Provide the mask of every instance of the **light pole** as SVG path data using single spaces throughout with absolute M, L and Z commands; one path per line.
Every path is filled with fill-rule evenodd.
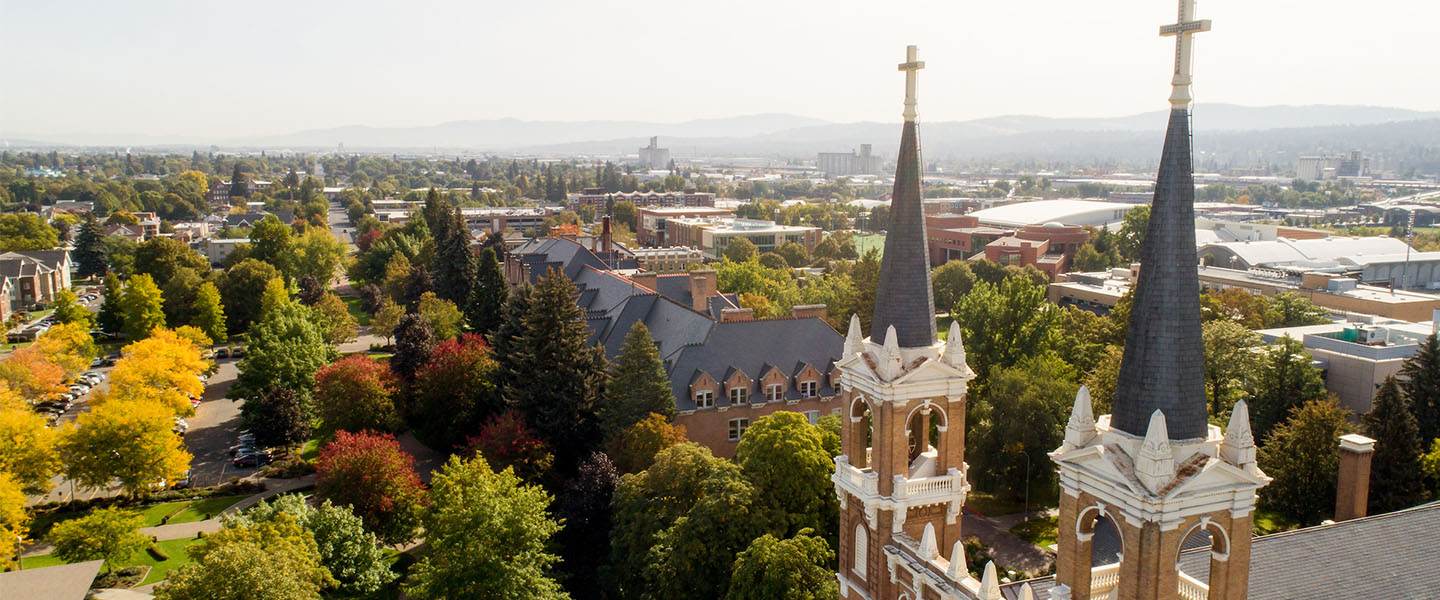
M 1026 460 L 1026 468 L 1024 502 L 1024 510 L 1025 518 L 1028 519 L 1029 509 L 1030 465 L 1031 467 L 1031 460 L 1028 452 L 1023 452 Z

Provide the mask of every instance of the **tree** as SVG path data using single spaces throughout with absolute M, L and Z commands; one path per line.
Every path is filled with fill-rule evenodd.
M 355 433 L 339 431 L 333 440 L 322 448 L 316 464 L 316 492 L 320 497 L 351 508 L 365 523 L 366 528 L 387 544 L 399 544 L 413 539 L 416 534 L 425 500 L 424 488 L 413 466 L 414 458 L 403 450 L 393 436 L 365 432 Z
M 1276 426 L 1260 448 L 1258 460 L 1260 468 L 1273 479 L 1259 499 L 1262 508 L 1275 511 L 1304 525 L 1315 524 L 1332 515 L 1334 504 L 1329 500 L 1336 497 L 1337 477 L 1339 465 L 1338 436 L 1349 432 L 1351 427 L 1347 419 L 1348 412 L 1331 399 L 1309 401 L 1291 410 L 1288 420 Z
M 528 421 L 555 450 L 557 467 L 563 472 L 570 472 L 579 459 L 598 447 L 602 439 L 598 411 L 600 407 L 606 360 L 602 348 L 588 346 L 589 334 L 574 296 L 578 293 L 573 283 L 561 273 L 552 270 L 541 278 L 530 294 L 527 313 L 523 320 L 524 328 L 512 353 L 497 353 L 501 361 L 503 389 L 510 405 L 525 413 Z
M 982 281 L 956 304 L 953 315 L 960 326 L 969 364 L 979 376 L 977 380 L 982 386 L 995 365 L 1004 368 L 1016 365 L 1027 357 L 1042 355 L 1054 348 L 1056 332 L 1062 316 L 1058 308 L 1046 301 L 1046 289 L 1021 278 L 1006 278 L 998 287 Z
M 437 346 L 416 373 L 408 417 L 418 437 L 433 447 L 449 449 L 460 445 L 494 415 L 504 410 L 504 403 L 495 381 L 497 364 L 488 346 L 479 335 L 468 334 L 456 339 L 445 340 Z
M 294 242 L 294 262 L 296 274 L 301 277 L 306 276 L 312 277 L 323 285 L 329 283 L 340 269 L 349 253 L 349 248 L 326 227 L 311 227 Z
M 88 329 L 90 324 L 91 316 L 89 309 L 79 303 L 76 294 L 68 289 L 62 289 L 55 296 L 52 315 L 62 324 L 80 324 Z
M 14 564 L 12 557 L 19 556 L 22 545 L 27 541 L 28 526 L 30 519 L 25 509 L 27 498 L 20 485 L 10 473 L 0 470 L 0 569 L 9 570 Z
M 66 376 L 64 368 L 48 360 L 37 348 L 27 347 L 16 350 L 7 358 L 0 361 L 0 381 L 26 399 L 37 400 L 44 399 L 62 393 L 64 389 L 62 383 Z
M 339 430 L 350 431 L 367 430 L 389 432 L 399 429 L 400 421 L 395 402 L 398 391 L 398 383 L 387 365 L 365 354 L 355 354 L 343 358 L 316 373 L 314 395 L 319 414 L 321 433 L 328 436 Z
M 239 372 L 230 391 L 232 397 L 247 399 L 254 398 L 273 387 L 282 387 L 297 392 L 309 415 L 309 392 L 314 384 L 314 375 L 321 368 L 335 360 L 337 353 L 327 342 L 308 308 L 287 299 L 269 311 L 250 330 L 251 341 L 245 357 L 236 365 Z
M 752 241 L 747 238 L 741 237 L 735 237 L 729 243 L 723 251 L 723 257 L 733 262 L 744 262 L 758 258 L 759 254 L 758 248 Z
M 626 201 L 614 202 L 609 212 L 615 221 L 619 224 L 623 224 L 631 230 L 637 229 L 638 223 L 638 210 L 633 202 Z
M 204 283 L 201 277 L 193 270 L 187 267 L 183 267 L 176 270 L 166 284 L 162 287 L 163 307 L 167 322 L 172 326 L 178 326 L 190 324 L 194 316 L 193 308 L 199 287 Z
M 142 550 L 149 540 L 137 530 L 145 523 L 140 515 L 114 507 L 95 509 L 85 516 L 60 522 L 54 526 L 48 537 L 56 556 L 67 562 L 78 562 L 98 559 L 102 560 L 107 572 L 113 570 L 117 564 L 128 560 L 133 554 Z
M 435 335 L 428 320 L 417 314 L 406 314 L 399 321 L 395 328 L 395 351 L 390 360 L 390 366 L 400 379 L 408 384 L 414 380 L 416 372 L 429 360 L 436 346 Z
M 484 334 L 494 330 L 500 323 L 501 312 L 508 293 L 508 288 L 493 248 L 486 247 L 482 249 L 476 261 L 477 271 L 470 297 L 466 305 L 466 318 L 471 330 Z
M 211 267 L 209 261 L 202 255 L 184 243 L 170 237 L 154 237 L 138 245 L 134 254 L 134 273 L 151 275 L 156 285 L 167 286 L 173 277 L 182 269 L 188 269 L 195 273 L 209 273 Z
M 198 328 L 215 343 L 223 343 L 227 340 L 226 318 L 217 286 L 211 282 L 204 282 L 196 291 L 192 311 L 193 317 L 190 323 Z
M 1401 387 L 1417 420 L 1421 440 L 1429 440 L 1440 438 L 1440 345 L 1435 334 L 1431 334 L 1419 346 L 1415 353 L 1405 361 L 1401 369 Z
M 859 254 L 853 238 L 853 234 L 847 231 L 835 231 L 826 236 L 816 247 L 812 253 L 814 258 L 832 260 L 854 260 L 859 258 Z
M 370 330 L 372 334 L 379 335 L 385 338 L 388 346 L 402 318 L 406 316 L 405 308 L 392 302 L 387 298 L 383 298 L 381 307 L 375 314 L 370 323 Z
M 936 310 L 945 311 L 953 310 L 959 299 L 969 293 L 978 280 L 966 262 L 962 260 L 951 260 L 933 269 L 932 274 L 932 285 Z
M 792 538 L 781 540 L 769 534 L 756 538 L 736 559 L 725 600 L 759 600 L 766 599 L 801 600 L 833 600 L 838 598 L 838 589 L 832 566 L 835 560 L 835 554 L 825 539 L 803 532 Z
M 736 461 L 747 479 L 755 488 L 761 503 L 774 513 L 781 531 L 790 534 L 806 529 L 819 532 L 834 532 L 838 530 L 839 508 L 833 491 L 834 461 L 825 446 L 823 433 L 801 414 L 787 411 L 778 411 L 759 420 L 747 429 L 737 448 Z
M 340 584 L 338 592 L 348 594 L 366 594 L 374 592 L 395 579 L 396 574 L 387 566 L 383 550 L 374 534 L 365 531 L 363 522 L 350 510 L 327 501 L 313 508 L 301 494 L 285 494 L 269 502 L 263 500 L 237 515 L 221 517 L 225 527 L 252 527 L 258 524 L 283 519 L 282 515 L 293 519 L 308 532 L 315 542 L 321 563 Z
M 1281 292 L 1269 299 L 1270 307 L 1270 314 L 1274 314 L 1274 319 L 1265 326 L 1270 328 L 1283 327 L 1291 327 L 1329 323 L 1328 311 L 1300 295 L 1292 292 Z
M 36 213 L 7 213 L 0 216 L 0 252 L 39 250 L 47 250 L 55 248 L 59 243 L 58 232 L 47 223 L 45 219 Z
M 1206 387 L 1209 400 L 1209 414 L 1219 417 L 1228 414 L 1230 408 L 1241 396 L 1261 370 L 1262 356 L 1254 350 L 1263 342 L 1259 335 L 1236 322 L 1228 320 L 1206 321 L 1202 327 L 1202 342 L 1204 353 Z
M 104 274 L 108 269 L 107 255 L 103 246 L 104 234 L 103 229 L 98 219 L 93 213 L 87 213 L 75 241 L 75 248 L 72 254 L 76 264 L 76 275 L 80 278 L 87 278 Z
M 655 461 L 656 456 L 667 448 L 686 442 L 686 428 L 682 425 L 671 424 L 666 416 L 652 413 L 623 430 L 611 439 L 608 446 L 608 454 L 613 457 L 614 464 L 621 473 L 637 473 L 648 469 Z
M 260 305 L 256 300 L 261 297 L 270 281 L 281 277 L 281 272 L 269 264 L 256 259 L 247 259 L 232 267 L 219 276 L 216 285 L 223 301 L 223 308 L 231 334 L 245 333 L 260 316 Z
M 444 299 L 438 298 L 434 292 L 426 292 L 421 295 L 418 305 L 418 311 L 429 323 L 437 339 L 441 340 L 452 339 L 460 335 L 464 316 L 453 302 Z
M 307 306 L 313 306 L 321 300 L 329 291 L 316 277 L 307 273 L 300 276 L 297 280 L 297 286 L 298 290 L 296 296 L 301 303 Z
M 636 321 L 627 334 L 619 355 L 609 374 L 605 389 L 605 405 L 601 412 L 602 426 L 607 437 L 612 437 L 650 414 L 659 414 L 672 420 L 676 413 L 675 402 L 670 386 L 670 382 L 660 358 L 657 346 L 648 329 L 642 321 Z
M 975 467 L 975 483 L 979 488 L 1013 497 L 1022 496 L 1027 487 L 1036 490 L 1049 489 L 1055 480 L 1055 471 L 1045 466 L 1048 453 L 1061 444 L 1069 413 L 1079 386 L 1074 381 L 1077 375 L 1072 368 L 1052 354 L 1027 358 L 1010 367 L 993 366 L 984 391 L 969 405 L 966 419 L 972 433 L 966 436 L 966 457 Z
M 1072 262 L 1075 271 L 1086 272 L 1102 271 L 1110 268 L 1112 264 L 1107 257 L 1099 252 L 1092 243 L 1086 243 L 1077 250 Z
M 320 329 L 326 342 L 332 345 L 338 345 L 356 339 L 356 331 L 358 324 L 343 300 L 333 293 L 327 292 L 310 309 L 315 318 L 316 324 Z
M 233 198 L 243 198 L 249 196 L 248 179 L 242 172 L 240 163 L 237 161 L 234 165 L 230 185 L 230 191 L 229 195 Z
M 612 526 L 611 503 L 615 489 L 619 482 L 619 474 L 605 453 L 595 452 L 580 465 L 576 477 L 568 482 L 558 500 L 558 515 L 565 526 L 557 536 L 563 560 L 560 566 L 568 573 L 572 597 L 585 600 L 596 600 L 607 597 L 601 574 L 603 568 L 608 562 Z
M 1426 498 L 1420 459 L 1424 451 L 1419 435 L 1418 424 L 1393 376 L 1387 378 L 1375 395 L 1372 408 L 1362 419 L 1363 428 L 1367 435 L 1376 441 L 1370 476 L 1370 508 L 1372 513 L 1392 512 L 1422 503 Z
M 786 262 L 789 267 L 796 268 L 803 267 L 809 263 L 809 255 L 804 245 L 791 241 L 782 244 L 775 248 L 774 252 L 782 257 Z
M 320 598 L 320 590 L 335 586 L 336 581 L 322 564 L 316 541 L 292 515 L 280 514 L 270 520 L 245 526 L 229 525 L 186 549 L 195 561 L 171 572 L 165 586 L 157 588 L 157 598 L 164 600 L 204 600 L 218 598 L 241 598 L 261 600 L 307 600 Z
M 143 402 L 160 406 L 174 415 L 190 414 L 192 408 L 188 398 L 204 394 L 204 383 L 198 378 L 211 367 L 204 359 L 198 346 L 191 340 L 181 337 L 177 331 L 156 329 L 151 337 L 127 345 L 121 352 L 124 356 L 110 373 L 110 388 L 104 392 L 96 392 L 91 404 L 100 404 L 115 401 Z
M 101 308 L 97 316 L 97 326 L 103 331 L 109 333 L 120 333 L 124 328 L 124 317 L 122 308 L 123 300 L 123 289 L 119 278 L 113 274 L 107 274 L 104 278 L 103 294 L 104 298 Z
M 403 303 L 406 291 L 407 281 L 413 269 L 409 259 L 403 254 L 397 253 L 385 264 L 380 282 L 380 286 L 387 296 L 394 301 Z
M 418 599 L 489 598 L 564 599 L 568 597 L 549 573 L 559 558 L 547 551 L 547 543 L 561 527 L 547 512 L 552 499 L 540 487 L 524 485 L 511 471 L 494 472 L 482 457 L 465 460 L 452 456 L 432 481 L 431 505 L 424 515 L 425 537 L 431 551 L 412 569 L 413 583 L 405 588 L 408 594 Z
M 1272 428 L 1277 426 L 1296 408 L 1309 402 L 1324 399 L 1328 396 L 1318 370 L 1311 366 L 1309 355 L 1305 352 L 1303 344 L 1287 335 L 1270 348 L 1266 357 L 1262 359 L 1260 372 L 1255 379 L 1249 402 L 1254 434 L 1257 438 L 1265 439 Z
M 11 475 L 10 483 L 19 487 L 27 494 L 42 494 L 50 490 L 54 476 L 60 471 L 61 458 L 56 451 L 57 430 L 46 427 L 46 420 L 23 405 L 23 400 L 16 398 L 13 406 L 0 406 L 0 473 Z M 3 394 L 14 395 L 12 391 L 4 389 Z
M 444 236 L 436 239 L 436 259 L 432 268 L 435 292 L 441 298 L 459 306 L 464 305 L 469 301 L 477 276 L 475 255 L 471 248 L 471 238 L 464 220 L 457 207 L 452 215 L 445 215 L 451 222 L 445 229 Z
M 523 414 L 508 409 L 491 417 L 481 428 L 478 435 L 469 439 L 468 445 L 472 455 L 477 453 L 496 468 L 513 470 L 516 476 L 526 483 L 538 483 L 546 479 L 553 464 L 553 456 L 547 445 L 536 436 L 535 432 L 526 425 Z
M 242 415 L 249 430 L 255 437 L 256 443 L 262 447 L 279 447 L 286 448 L 298 445 L 309 439 L 312 433 L 310 416 L 299 394 L 295 390 L 276 386 L 261 394 L 249 397 L 242 407 Z
M 715 594 L 709 587 L 729 579 L 736 556 L 758 536 L 776 532 L 766 511 L 754 509 L 763 504 L 758 490 L 732 469 L 719 469 L 703 482 L 704 493 L 684 517 L 656 536 L 656 544 L 648 551 L 651 562 L 646 571 L 647 582 L 652 594 L 658 597 L 682 599 L 712 598 Z
M 1150 218 L 1150 207 L 1146 205 L 1138 205 L 1125 212 L 1119 234 L 1118 249 L 1123 259 L 1130 261 L 1136 261 L 1140 259 L 1140 251 L 1147 232 Z
M 141 274 L 132 276 L 124 292 L 122 300 L 122 311 L 124 315 L 125 330 L 131 339 L 142 339 L 150 334 L 153 329 L 165 326 L 165 318 L 162 293 L 150 275 Z
M 275 215 L 268 215 L 253 225 L 250 234 L 250 258 L 267 263 L 274 267 L 287 281 L 298 275 L 297 256 L 295 250 L 295 242 L 292 236 L 292 229 L 279 221 Z
M 167 408 L 157 404 L 143 402 L 109 401 L 94 407 L 91 412 L 79 414 L 76 427 L 65 430 L 58 445 L 66 476 L 83 487 L 108 488 L 112 480 L 118 480 L 126 492 L 133 496 L 147 495 L 157 483 L 180 478 L 189 465 L 191 456 L 184 448 L 180 438 L 173 433 L 173 413 Z

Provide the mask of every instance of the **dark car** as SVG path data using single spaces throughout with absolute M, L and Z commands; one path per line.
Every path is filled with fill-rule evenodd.
M 242 453 L 238 455 L 232 460 L 232 464 L 236 467 L 258 467 L 268 464 L 271 460 L 269 453 L 262 451 L 247 453 Z

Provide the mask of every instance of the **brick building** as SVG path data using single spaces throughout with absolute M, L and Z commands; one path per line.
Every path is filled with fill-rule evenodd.
M 979 218 L 972 215 L 930 215 L 926 220 L 929 256 L 932 263 L 938 265 L 951 260 L 968 260 L 982 257 L 998 264 L 1022 266 L 1032 265 L 1056 279 L 1058 275 L 1067 271 L 1075 254 L 1091 237 L 1084 227 L 1051 222 L 1040 225 L 1027 225 L 1017 228 L 981 224 Z
M 581 206 L 590 206 L 602 212 L 609 205 L 614 202 L 628 201 L 639 207 L 678 206 L 683 207 L 713 207 L 715 203 L 715 194 L 702 192 L 620 192 L 608 193 L 599 188 L 587 188 L 571 200 L 570 209 L 577 209 Z
M 669 219 L 716 217 L 734 217 L 734 212 L 728 209 L 709 207 L 644 207 L 637 210 L 636 242 L 642 247 L 652 247 L 674 245 L 673 241 L 667 238 L 668 224 Z

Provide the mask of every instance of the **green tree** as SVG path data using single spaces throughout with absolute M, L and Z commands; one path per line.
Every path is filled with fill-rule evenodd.
M 758 260 L 761 264 L 771 269 L 788 270 L 790 267 L 783 257 L 773 252 L 766 252 L 759 255 Z
M 269 502 L 264 500 L 236 515 L 221 517 L 225 527 L 250 527 L 278 519 L 282 514 L 294 519 L 314 538 L 321 563 L 340 584 L 338 592 L 348 594 L 371 594 L 397 577 L 387 564 L 383 547 L 375 535 L 365 530 L 362 520 L 347 508 L 325 501 L 317 507 L 311 506 L 301 494 L 284 494 Z
M 1387 378 L 1374 397 L 1372 408 L 1362 419 L 1363 428 L 1367 435 L 1377 441 L 1372 462 L 1369 506 L 1373 513 L 1391 512 L 1420 504 L 1426 499 L 1421 460 L 1424 449 L 1419 435 L 1418 424 L 1394 377 Z
M 859 315 L 862 325 L 862 330 L 868 332 L 871 326 L 878 290 L 879 273 L 882 263 L 878 250 L 871 248 L 854 265 L 851 275 L 855 291 L 852 304 L 846 312 L 850 314 Z
M 956 304 L 953 315 L 960 326 L 969 364 L 979 376 L 977 380 L 982 385 L 994 367 L 1009 368 L 1027 357 L 1038 356 L 1054 349 L 1056 334 L 1063 315 L 1057 307 L 1046 300 L 1046 289 L 1023 278 L 1006 278 L 998 287 L 982 280 Z
M 304 234 L 294 241 L 294 268 L 297 276 L 310 275 L 323 284 L 328 285 L 340 269 L 349 253 L 349 247 L 326 228 L 322 227 L 309 227 Z
M 774 514 L 781 531 L 791 535 L 806 529 L 826 533 L 825 537 L 834 544 L 834 534 L 838 529 L 839 508 L 833 490 L 834 461 L 825 446 L 824 433 L 800 414 L 786 411 L 778 411 L 759 420 L 747 429 L 737 448 L 736 458 L 747 480 L 755 487 L 761 502 Z
M 453 302 L 437 297 L 434 292 L 426 292 L 421 295 L 418 305 L 418 312 L 429 322 L 436 339 L 441 341 L 458 337 L 461 333 L 464 316 Z
M 654 464 L 643 472 L 622 477 L 612 499 L 613 517 L 611 562 L 615 579 L 612 583 L 625 598 L 640 597 L 647 589 L 646 572 L 651 563 L 650 550 L 656 544 L 658 535 L 688 513 L 705 493 L 704 482 L 718 471 L 733 471 L 733 476 L 739 477 L 739 467 L 724 460 L 713 457 L 708 449 L 693 443 L 683 443 L 662 450 L 655 458 Z
M 203 256 L 184 243 L 170 237 L 156 237 L 145 241 L 137 246 L 134 253 L 134 272 L 140 274 L 149 274 L 159 286 L 167 286 L 173 277 L 182 269 L 189 269 L 193 273 L 209 273 L 211 268 L 209 261 Z
M 646 576 L 650 594 L 657 597 L 681 600 L 713 598 L 717 596 L 714 583 L 728 581 L 736 556 L 748 547 L 755 538 L 768 533 L 776 533 L 771 514 L 755 508 L 762 500 L 759 491 L 731 466 L 717 469 L 702 482 L 703 493 L 686 514 L 656 536 L 656 544 L 649 549 Z
M 342 344 L 356 339 L 356 331 L 358 324 L 345 303 L 338 295 L 327 291 L 321 297 L 319 301 L 309 308 L 327 343 L 334 345 Z
M 103 331 L 110 333 L 118 333 L 124 330 L 123 295 L 123 289 L 119 277 L 113 274 L 107 274 L 104 279 L 103 292 L 104 299 L 100 310 L 97 316 L 97 326 Z
M 249 195 L 248 182 L 248 178 L 241 172 L 241 165 L 238 160 L 234 165 L 230 185 L 230 196 L 233 198 L 244 198 Z
M 832 260 L 854 260 L 860 258 L 853 238 L 853 234 L 847 231 L 835 231 L 826 236 L 816 247 L 813 252 L 814 258 Z
M 91 312 L 84 305 L 80 304 L 75 293 L 68 289 L 62 289 L 55 296 L 52 315 L 61 323 L 69 324 L 74 323 L 80 323 L 88 328 L 91 320 Z
M 1281 292 L 1268 299 L 1270 306 L 1269 313 L 1275 317 L 1264 325 L 1268 328 L 1291 327 L 1322 324 L 1330 322 L 1327 310 L 1317 305 L 1300 295 L 1292 292 Z
M 167 323 L 172 327 L 189 325 L 194 317 L 193 309 L 198 290 L 203 282 L 202 278 L 193 270 L 187 267 L 180 267 L 162 288 L 162 292 Z
M 324 334 L 315 323 L 308 308 L 288 299 L 266 312 L 252 327 L 246 355 L 237 365 L 238 372 L 229 396 L 244 400 L 255 399 L 274 387 L 292 390 L 301 395 L 301 404 L 309 415 L 309 395 L 316 371 L 335 360 L 337 353 L 326 341 Z
M 291 514 L 278 514 L 268 520 L 244 526 L 234 522 L 186 549 L 195 562 L 171 572 L 165 586 L 157 588 L 157 598 L 164 600 L 206 600 L 218 598 L 236 598 L 260 600 L 312 600 L 320 598 L 320 591 L 334 586 L 337 582 L 323 564 L 315 538 Z
M 636 230 L 638 223 L 638 211 L 634 203 L 627 201 L 615 202 L 611 208 L 610 213 L 613 218 L 617 223 L 626 225 L 632 231 Z
M 406 314 L 403 306 L 397 305 L 388 299 L 384 298 L 380 309 L 371 320 L 370 329 L 372 334 L 384 337 L 388 346 L 401 319 Z
M 1075 371 L 1052 353 L 1026 358 L 1011 367 L 991 366 L 991 375 L 982 393 L 969 405 L 966 419 L 971 431 L 966 437 L 966 457 L 974 466 L 975 484 L 982 489 L 1018 498 L 1025 493 L 1027 480 L 1031 494 L 1054 486 L 1056 472 L 1046 467 L 1047 453 L 1060 446 L 1064 436 L 1064 429 L 1078 388 Z
M 231 334 L 245 333 L 251 326 L 260 317 L 261 307 L 256 300 L 262 296 L 270 281 L 280 278 L 281 272 L 268 263 L 253 259 L 247 259 L 230 268 L 219 277 L 216 284 L 223 302 L 223 308 Z
M 1249 401 L 1253 432 L 1258 439 L 1265 439 L 1273 428 L 1281 424 L 1294 409 L 1312 401 L 1322 400 L 1329 397 L 1319 371 L 1310 364 L 1311 360 L 1302 343 L 1286 335 L 1267 350 L 1267 354 L 1261 361 L 1261 367 L 1258 374 L 1254 379 Z
M 782 244 L 776 248 L 774 252 L 782 257 L 791 268 L 798 268 L 807 265 L 809 261 L 809 256 L 805 246 L 796 242 L 790 241 Z
M 725 600 L 835 600 L 839 596 L 834 570 L 835 554 L 828 543 L 820 537 L 801 532 L 794 537 L 781 540 L 769 534 L 757 538 L 736 558 Z
M 1111 264 L 1105 255 L 1101 254 L 1090 242 L 1082 245 L 1075 255 L 1073 261 L 1073 270 L 1083 272 L 1101 271 L 1110 268 Z
M 962 296 L 968 294 L 978 280 L 967 262 L 960 260 L 951 260 L 937 267 L 932 272 L 932 283 L 935 305 L 938 311 L 951 311 Z
M 477 272 L 471 292 L 471 296 L 465 305 L 467 322 L 471 330 L 483 334 L 488 334 L 499 326 L 504 303 L 508 294 L 508 288 L 493 248 L 487 247 L 482 249 L 477 259 Z
M 1291 410 L 1288 420 L 1275 427 L 1260 448 L 1258 460 L 1260 468 L 1273 479 L 1259 499 L 1260 506 L 1306 525 L 1318 523 L 1333 514 L 1333 500 L 1336 496 L 1339 462 L 1338 437 L 1352 430 L 1347 417 L 1349 412 L 1330 399 L 1310 401 Z
M 1253 331 L 1234 321 L 1226 320 L 1206 321 L 1202 327 L 1202 343 L 1204 351 L 1205 375 L 1210 414 L 1218 418 L 1228 414 L 1231 406 L 1251 387 L 1251 383 L 1261 370 L 1263 355 L 1254 350 L 1263 343 L 1261 337 Z
M 197 289 L 194 299 L 191 324 L 198 328 L 215 343 L 223 343 L 227 340 L 226 319 L 219 290 L 213 282 L 205 282 Z
M 0 252 L 39 250 L 47 250 L 55 248 L 59 243 L 58 232 L 46 222 L 44 218 L 35 213 L 7 213 L 0 216 Z
M 102 560 L 107 572 L 144 548 L 149 540 L 138 531 L 144 522 L 140 515 L 114 507 L 93 510 L 85 516 L 60 522 L 51 531 L 47 539 L 53 544 L 55 555 L 66 562 L 78 562 L 98 559 Z
M 1416 352 L 1404 362 L 1400 372 L 1401 378 L 1401 388 L 1410 405 L 1418 423 L 1420 438 L 1426 440 L 1440 438 L 1440 345 L 1435 334 L 1431 334 L 1419 346 Z
M 445 229 L 445 235 L 436 239 L 436 258 L 432 268 L 435 291 L 439 297 L 452 303 L 457 306 L 465 306 L 470 299 L 477 276 L 476 257 L 471 247 L 471 238 L 464 219 L 457 207 L 452 215 L 445 215 L 451 222 Z
M 291 228 L 280 222 L 276 215 L 268 215 L 253 226 L 250 233 L 250 258 L 270 264 L 282 274 L 287 281 L 298 275 L 294 240 Z
M 602 427 L 607 437 L 612 438 L 650 414 L 658 414 L 672 419 L 676 413 L 674 398 L 670 388 L 670 382 L 660 358 L 657 346 L 648 329 L 642 321 L 636 321 L 627 334 L 619 356 L 610 371 L 605 389 L 605 405 L 601 412 Z
M 723 257 L 728 260 L 735 262 L 744 262 L 758 258 L 759 254 L 758 247 L 751 241 L 747 238 L 741 237 L 734 237 L 729 243 L 723 252 Z
M 131 339 L 138 340 L 147 337 L 155 327 L 165 327 L 165 318 L 162 293 L 150 275 L 139 274 L 132 276 L 124 291 L 122 299 L 122 310 L 124 317 L 125 331 Z
M 289 448 L 305 442 L 312 435 L 312 423 L 311 412 L 303 402 L 301 395 L 294 390 L 280 387 L 272 387 L 259 394 L 248 397 L 242 407 L 242 416 L 248 429 L 255 437 L 255 441 L 262 447 L 272 447 Z
M 1147 232 L 1150 218 L 1150 207 L 1146 205 L 1139 205 L 1128 210 L 1123 218 L 1121 230 L 1118 235 L 1119 239 L 1117 245 L 1119 252 L 1124 260 L 1135 261 L 1140 260 L 1140 251 Z
M 1094 369 L 1106 358 L 1107 343 L 1113 335 L 1113 324 L 1109 319 L 1085 310 L 1071 306 L 1061 309 L 1062 317 L 1059 322 L 1059 333 L 1055 340 L 1055 352 L 1066 362 L 1075 367 L 1078 372 L 1086 373 Z
M 107 255 L 103 243 L 105 236 L 100 222 L 93 213 L 88 213 L 75 240 L 75 248 L 72 253 L 76 264 L 76 275 L 81 278 L 86 278 L 104 274 L 108 269 Z
M 559 558 L 547 550 L 550 539 L 561 527 L 548 513 L 551 498 L 542 488 L 522 484 L 512 470 L 494 473 L 482 457 L 464 460 L 453 455 L 432 481 L 431 502 L 423 517 L 428 553 L 412 570 L 412 583 L 405 589 L 408 594 L 418 599 L 484 598 L 565 599 L 569 597 L 550 574 Z

